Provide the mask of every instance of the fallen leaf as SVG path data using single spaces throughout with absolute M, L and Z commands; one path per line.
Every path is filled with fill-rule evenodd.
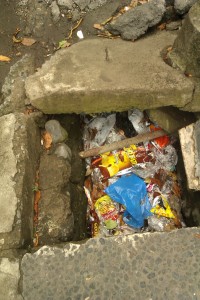
M 46 131 L 45 131 L 42 136 L 43 140 L 43 144 L 45 149 L 47 150 L 51 148 L 52 142 L 52 136 Z
M 39 242 L 39 237 L 38 233 L 35 233 L 33 241 L 34 247 L 37 247 Z
M 94 28 L 99 30 L 103 30 L 105 28 L 100 24 L 94 24 L 93 26 Z
M 0 61 L 5 62 L 9 62 L 11 59 L 10 58 L 6 56 L 0 55 Z
M 14 43 L 21 43 L 22 42 L 22 38 L 20 38 L 18 39 L 14 34 L 12 38 L 12 39 Z
M 167 52 L 168 52 L 172 51 L 173 47 L 172 49 L 172 46 L 171 46 L 167 48 Z
M 69 41 L 63 40 L 59 42 L 58 49 L 63 48 L 65 48 L 70 47 L 71 43 L 67 42 Z
M 36 40 L 31 38 L 22 38 L 21 44 L 23 44 L 25 46 L 31 46 L 36 43 Z
M 166 23 L 163 23 L 157 27 L 159 30 L 164 30 L 166 27 Z
M 184 73 L 186 77 L 192 77 L 193 75 L 189 73 L 186 72 Z
M 195 234 L 194 237 L 199 238 L 200 238 L 200 234 Z

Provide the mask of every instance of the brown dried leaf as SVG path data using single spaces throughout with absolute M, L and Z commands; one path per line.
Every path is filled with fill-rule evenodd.
M 163 24 L 160 24 L 157 28 L 160 30 L 164 30 L 166 27 L 166 23 L 161 23 Z
M 0 61 L 4 62 L 8 62 L 12 59 L 6 56 L 0 55 Z
M 105 28 L 100 24 L 94 24 L 93 26 L 94 28 L 99 30 L 103 30 Z
M 43 145 L 46 150 L 50 149 L 52 144 L 52 137 L 46 130 L 43 134 L 42 139 L 43 137 Z
M 172 51 L 173 47 L 172 49 L 172 46 L 171 46 L 167 48 L 167 52 L 168 52 Z
M 32 38 L 22 38 L 21 44 L 23 44 L 25 46 L 31 46 L 36 43 L 36 40 Z
M 12 38 L 12 39 L 14 43 L 21 43 L 22 42 L 22 38 L 20 38 L 18 39 L 14 34 Z

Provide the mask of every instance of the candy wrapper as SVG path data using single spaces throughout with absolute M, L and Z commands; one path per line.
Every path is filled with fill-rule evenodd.
M 174 214 L 173 214 L 168 202 L 166 198 L 162 195 L 158 196 L 154 199 L 154 201 L 153 207 L 150 211 L 155 214 L 162 217 L 171 218 L 175 218 Z
M 155 162 L 154 154 L 150 151 L 147 151 L 144 147 L 133 145 L 131 145 L 131 146 L 122 150 L 104 153 L 98 158 L 92 162 L 92 166 L 93 168 L 97 167 L 100 169 L 102 176 L 103 174 L 104 179 L 107 179 L 114 176 L 115 175 L 120 171 L 128 168 L 134 165 L 142 163 L 151 162 Z

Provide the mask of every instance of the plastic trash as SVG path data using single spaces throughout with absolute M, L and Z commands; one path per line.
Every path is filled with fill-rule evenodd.
M 141 228 L 144 224 L 144 219 L 151 215 L 150 211 L 151 207 L 147 194 L 146 185 L 142 179 L 137 176 L 133 174 L 129 176 L 123 176 L 117 181 L 105 189 L 106 194 L 110 195 L 110 198 L 119 203 L 125 206 L 126 209 L 123 215 L 123 219 L 125 223 L 132 227 L 137 228 Z
M 144 113 L 141 111 L 137 109 L 133 109 L 133 110 L 128 111 L 128 117 L 132 124 L 134 128 L 137 132 L 139 134 L 145 133 L 149 131 L 149 129 L 145 123 L 144 120 Z
M 160 217 L 158 218 L 157 216 L 153 215 L 148 218 L 148 226 L 152 229 L 159 232 L 168 231 L 169 231 L 168 228 L 169 228 L 170 220 L 164 217 Z
M 111 114 L 106 117 L 96 117 L 85 126 L 83 137 L 84 143 L 84 148 L 85 150 L 103 145 L 110 132 L 113 128 L 115 124 L 116 120 L 116 116 L 115 114 Z

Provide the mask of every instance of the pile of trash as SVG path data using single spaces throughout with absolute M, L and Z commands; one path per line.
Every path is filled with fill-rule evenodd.
M 166 135 L 151 140 L 129 145 L 128 147 L 120 147 L 120 143 L 127 138 L 150 133 L 161 129 L 157 125 L 150 121 L 147 114 L 135 109 L 127 112 L 97 115 L 92 117 L 84 116 L 84 129 L 83 138 L 85 151 L 97 147 L 118 142 L 118 149 L 110 151 L 91 157 L 86 158 L 86 166 L 87 168 L 84 188 L 88 201 L 87 217 L 89 230 L 92 237 L 108 236 L 126 234 L 137 232 L 150 231 L 168 231 L 185 226 L 181 214 L 181 191 L 176 173 L 176 166 L 178 159 L 175 147 L 175 139 Z

